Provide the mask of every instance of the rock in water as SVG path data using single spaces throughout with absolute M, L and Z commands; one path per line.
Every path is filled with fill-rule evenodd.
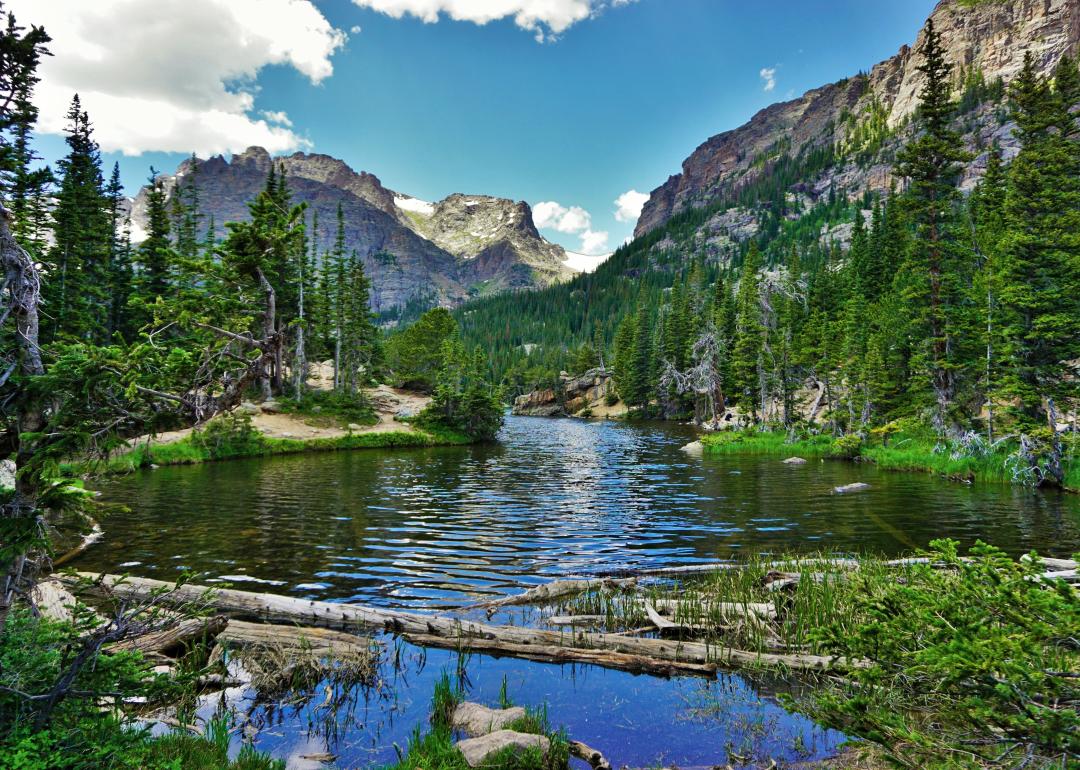
M 456 744 L 470 767 L 478 767 L 484 764 L 488 757 L 509 748 L 521 751 L 538 747 L 546 757 L 550 750 L 550 740 L 545 736 L 521 733 L 508 730 L 500 730 L 483 736 L 464 740 Z
M 833 490 L 835 494 L 843 494 L 867 490 L 871 488 L 869 484 L 859 482 L 837 487 Z
M 784 464 L 791 465 L 802 465 L 807 464 L 807 460 L 803 458 L 799 457 L 792 457 L 783 461 Z
M 703 445 L 701 441 L 694 441 L 682 447 L 682 451 L 686 452 L 689 456 L 700 457 L 703 455 Z
M 465 702 L 458 705 L 454 711 L 451 720 L 453 728 L 460 730 L 473 737 L 478 737 L 497 731 L 502 731 L 515 721 L 526 717 L 526 710 L 521 707 L 515 707 L 504 709 L 491 709 L 480 704 Z

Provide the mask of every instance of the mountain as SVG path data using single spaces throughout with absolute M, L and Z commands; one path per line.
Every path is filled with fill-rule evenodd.
M 917 54 L 927 34 L 923 28 L 914 47 L 905 46 L 893 57 L 854 77 L 807 92 L 800 98 L 770 106 L 754 116 L 746 125 L 709 138 L 684 161 L 681 171 L 651 193 L 637 224 L 634 235 L 641 236 L 664 224 L 676 213 L 703 206 L 768 174 L 778 157 L 806 155 L 814 148 L 835 147 L 847 155 L 845 161 L 830 170 L 825 182 L 807 190 L 814 199 L 838 180 L 851 198 L 867 190 L 884 193 L 892 182 L 890 149 L 901 143 L 924 81 Z M 942 0 L 928 18 L 942 35 L 959 89 L 1008 81 L 1021 69 L 1026 51 L 1034 55 L 1041 71 L 1048 72 L 1065 54 L 1074 55 L 1080 36 L 1080 3 L 1075 0 L 983 0 L 974 4 Z M 971 187 L 985 165 L 974 164 L 964 185 Z M 988 138 L 1009 141 L 1011 132 L 994 131 Z
M 568 363 L 567 351 L 600 336 L 610 349 L 619 322 L 635 305 L 658 308 L 675 281 L 697 263 L 710 281 L 723 273 L 731 280 L 750 239 L 756 241 L 769 265 L 780 266 L 796 248 L 806 266 L 848 246 L 858 211 L 868 221 L 873 203 L 904 183 L 893 172 L 896 154 L 914 135 L 913 115 L 923 81 L 918 53 L 927 34 L 924 26 L 914 44 L 866 72 L 810 91 L 798 99 L 776 104 L 756 114 L 747 124 L 708 139 L 684 161 L 682 171 L 653 192 L 637 223 L 635 239 L 590 273 L 563 284 L 509 299 L 495 297 L 468 304 L 458 314 L 469 342 L 487 349 L 500 372 L 537 383 L 548 382 Z M 1018 149 L 1006 97 L 1008 86 L 1030 50 L 1041 73 L 1048 73 L 1065 54 L 1075 55 L 1080 45 L 1080 0 L 942 0 L 930 15 L 953 63 L 958 110 L 953 123 L 974 159 L 965 166 L 962 188 L 970 191 L 983 174 L 994 144 L 1008 161 Z
M 225 222 L 247 219 L 247 204 L 263 187 L 272 164 L 284 169 L 295 202 L 303 202 L 318 216 L 319 226 L 316 236 L 321 250 L 329 250 L 335 237 L 337 207 L 342 206 L 347 246 L 360 254 L 372 282 L 372 303 L 374 311 L 394 315 L 407 306 L 456 305 L 467 299 L 503 291 L 544 287 L 571 278 L 576 272 L 565 264 L 568 258 L 563 248 L 544 239 L 537 231 L 528 204 L 486 196 L 452 195 L 436 204 L 428 204 L 384 187 L 377 177 L 367 172 L 357 173 L 345 163 L 328 155 L 300 153 L 273 159 L 264 148 L 253 147 L 227 160 L 220 156 L 186 160 L 164 182 L 170 196 L 181 180 L 195 174 L 204 228 L 212 216 L 220 237 Z M 145 231 L 147 187 L 136 196 L 132 212 L 134 237 Z

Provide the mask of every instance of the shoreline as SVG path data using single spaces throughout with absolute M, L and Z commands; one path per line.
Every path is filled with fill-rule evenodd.
M 774 431 L 750 434 L 732 431 L 705 433 L 699 438 L 705 455 L 729 455 L 806 457 L 870 463 L 885 471 L 924 473 L 960 483 L 993 483 L 1013 486 L 1026 484 L 1022 479 L 1018 479 L 1008 464 L 1009 455 L 1000 451 L 982 456 L 953 457 L 947 452 L 936 452 L 934 444 L 912 437 L 897 436 L 888 444 L 846 443 L 828 436 L 817 436 L 788 443 L 786 434 Z M 1080 461 L 1074 460 L 1065 464 L 1065 484 L 1053 487 L 1070 494 L 1080 494 Z

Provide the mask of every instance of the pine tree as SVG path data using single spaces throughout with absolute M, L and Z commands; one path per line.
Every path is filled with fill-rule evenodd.
M 1030 53 L 1012 91 L 1021 149 L 1009 168 L 1010 183 L 1005 203 L 1007 235 L 996 272 L 1001 320 L 1002 355 L 1007 362 L 1001 376 L 1000 395 L 1019 402 L 1018 415 L 1025 424 L 1055 424 L 1054 403 L 1075 393 L 1075 382 L 1064 362 L 1080 357 L 1080 222 L 1080 157 L 1076 143 L 1068 138 L 1077 130 L 1064 94 L 1056 93 L 1037 72 Z M 1073 99 L 1074 75 L 1061 75 Z M 1070 66 L 1058 69 L 1060 73 L 1073 72 Z
M 952 66 L 946 61 L 940 35 L 930 20 L 922 52 L 923 62 L 918 69 L 926 78 L 920 97 L 919 123 L 922 133 L 898 153 L 898 173 L 910 181 L 904 200 L 906 210 L 916 232 L 906 254 L 901 277 L 903 293 L 911 314 L 911 332 L 916 341 L 918 365 L 925 373 L 933 398 L 935 422 L 942 431 L 951 421 L 965 362 L 957 354 L 960 341 L 957 336 L 962 326 L 957 316 L 963 304 L 963 284 L 968 270 L 953 235 L 958 181 L 962 162 L 968 158 L 959 135 L 949 127 L 955 108 L 950 98 Z
M 139 246 L 137 252 L 138 274 L 138 291 L 141 302 L 146 306 L 168 296 L 172 287 L 176 256 L 172 248 L 171 231 L 164 180 L 151 166 L 146 201 L 146 237 Z M 145 323 L 149 320 L 150 311 L 143 309 L 140 322 Z
M 48 256 L 50 278 L 42 290 L 50 321 L 44 331 L 46 340 L 64 336 L 86 341 L 102 341 L 108 338 L 109 299 L 107 295 L 109 283 L 109 255 L 112 238 L 109 215 L 109 204 L 105 195 L 98 147 L 92 136 L 92 126 L 76 94 L 67 115 L 68 124 L 66 141 L 69 149 L 68 155 L 58 163 L 61 179 L 53 216 L 53 244 Z
M 762 322 L 760 267 L 760 252 L 756 243 L 752 241 L 743 263 L 736 301 L 736 320 L 735 337 L 731 360 L 733 390 L 739 406 L 756 421 L 758 416 L 759 391 L 764 373 L 764 340 L 765 328 Z
M 109 230 L 111 234 L 108 257 L 108 293 L 109 309 L 107 323 L 107 330 L 110 336 L 119 333 L 127 338 L 134 331 L 130 328 L 128 314 L 128 303 L 133 287 L 133 279 L 131 261 L 130 217 L 126 209 L 126 201 L 120 177 L 118 162 L 113 168 L 105 193 L 108 204 Z

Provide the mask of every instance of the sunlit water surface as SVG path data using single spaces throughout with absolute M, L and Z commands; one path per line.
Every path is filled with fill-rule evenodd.
M 963 485 L 921 475 L 879 472 L 871 466 L 817 461 L 790 467 L 775 457 L 695 458 L 680 450 L 695 434 L 685 426 L 509 418 L 498 446 L 342 452 L 158 469 L 112 480 L 103 486 L 104 499 L 128 506 L 105 521 L 106 537 L 77 561 L 78 568 L 169 579 L 189 570 L 248 589 L 420 611 L 450 610 L 558 577 L 729 559 L 749 552 L 823 549 L 890 554 L 908 552 L 946 535 L 969 545 L 982 538 L 1017 554 L 1032 549 L 1061 557 L 1080 550 L 1080 497 L 996 485 Z M 603 750 L 616 765 L 721 765 L 753 750 L 759 758 L 827 755 L 841 737 L 787 714 L 761 688 L 736 677 L 664 680 L 596 669 L 474 657 L 465 664 L 471 698 L 494 705 L 505 676 L 511 698 L 520 704 L 547 704 L 553 723 L 566 726 L 571 736 Z M 304 768 L 300 755 L 330 750 L 344 768 L 391 762 L 416 725 L 423 725 L 435 677 L 459 665 L 454 655 L 404 648 L 401 670 L 387 673 L 387 684 L 358 707 L 348 728 L 330 739 L 305 735 L 311 709 L 281 715 L 280 724 L 261 733 L 256 742 Z M 859 480 L 871 486 L 860 494 L 835 495 L 832 489 Z

